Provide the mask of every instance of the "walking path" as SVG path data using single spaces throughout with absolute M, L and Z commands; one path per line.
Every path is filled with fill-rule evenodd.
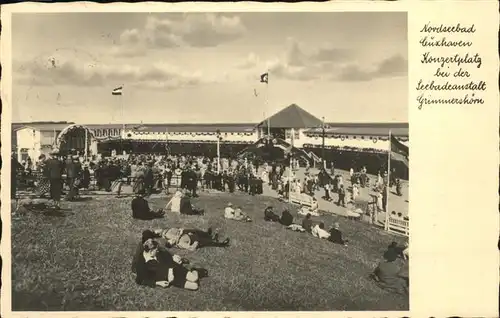
M 408 216 L 408 208 L 409 204 L 408 199 L 408 181 L 401 181 L 403 196 L 396 195 L 395 190 L 390 189 L 388 198 L 389 202 L 389 211 L 401 212 L 404 216 Z M 328 201 L 322 198 L 325 193 L 323 189 L 315 191 L 314 196 L 318 202 L 320 210 L 342 216 L 347 216 L 347 211 L 350 206 L 352 209 L 352 204 L 348 204 L 346 208 L 337 205 L 338 195 L 333 193 L 332 201 Z M 373 202 L 371 195 L 376 193 L 373 190 L 373 186 L 364 188 L 360 188 L 360 192 L 359 199 L 368 202 Z M 342 170 L 336 170 L 335 173 L 341 175 L 345 181 L 345 184 L 350 188 L 350 181 L 349 172 Z M 264 195 L 278 198 L 277 192 L 271 189 L 270 185 L 264 185 Z M 301 168 L 295 172 L 296 178 L 303 180 L 305 177 L 305 168 Z M 383 212 L 378 214 L 378 220 L 381 225 L 383 225 L 385 220 L 385 213 Z M 346 194 L 346 203 L 351 199 L 351 194 L 348 190 Z M 373 185 L 376 176 L 372 175 L 369 175 L 371 185 Z M 310 172 L 314 174 L 318 173 L 320 169 L 311 168 Z

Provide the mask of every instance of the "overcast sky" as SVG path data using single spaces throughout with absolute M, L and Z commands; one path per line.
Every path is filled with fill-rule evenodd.
M 13 98 L 14 107 L 13 121 L 53 120 L 77 121 L 81 123 L 194 122 L 260 122 L 263 118 L 293 103 L 330 122 L 408 122 L 407 41 L 407 13 L 239 13 L 210 14 L 200 13 L 178 14 L 116 13 L 66 13 L 12 14 Z M 270 69 L 269 86 L 259 83 L 259 75 Z M 110 95 L 114 87 L 125 85 L 123 98 Z

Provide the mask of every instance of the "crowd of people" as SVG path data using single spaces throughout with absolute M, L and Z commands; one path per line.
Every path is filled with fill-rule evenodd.
M 284 199 L 291 193 L 307 194 L 312 197 L 322 187 L 325 192 L 324 199 L 331 201 L 335 192 L 338 196 L 337 204 L 345 207 L 347 187 L 341 174 L 336 174 L 332 165 L 330 173 L 324 169 L 318 174 L 311 174 L 307 166 L 304 180 L 297 178 L 293 169 L 281 163 L 263 163 L 241 159 L 214 158 L 188 156 L 130 155 L 112 158 L 94 158 L 84 159 L 74 152 L 62 157 L 57 151 L 52 151 L 48 158 L 42 154 L 35 163 L 30 160 L 20 163 L 12 156 L 12 169 L 13 173 L 12 196 L 16 198 L 17 180 L 31 180 L 35 188 L 37 196 L 53 199 L 55 209 L 59 208 L 63 192 L 67 201 L 78 199 L 80 190 L 92 188 L 109 192 L 118 187 L 117 193 L 125 185 L 131 185 L 135 196 L 131 202 L 132 218 L 150 220 L 164 217 L 166 212 L 203 216 L 206 212 L 192 204 L 191 198 L 198 197 L 198 190 L 215 190 L 232 193 L 240 190 L 254 196 L 263 193 L 263 184 L 267 184 Z M 132 268 L 138 284 L 153 287 L 157 286 L 164 287 L 173 286 L 193 290 L 198 289 L 200 279 L 209 275 L 205 268 L 189 267 L 189 261 L 169 252 L 170 247 L 192 251 L 209 246 L 226 248 L 230 246 L 230 238 L 221 239 L 216 231 L 210 228 L 206 230 L 177 228 L 144 231 L 132 264 Z M 265 221 L 276 222 L 291 230 L 310 234 L 313 238 L 324 239 L 347 247 L 348 241 L 343 235 L 338 222 L 332 228 L 327 231 L 323 222 L 314 223 L 311 216 L 318 215 L 317 208 L 301 207 L 299 214 L 305 215 L 301 222 L 294 223 L 294 218 L 288 209 L 281 212 L 281 216 L 276 214 L 273 207 L 266 207 L 263 217 Z M 399 255 L 406 259 L 408 248 L 399 251 L 395 244 L 384 255 L 385 261 L 378 266 L 373 275 L 377 282 L 399 290 L 406 285 L 401 283 L 394 262 Z M 386 173 L 379 173 L 375 185 L 378 194 L 377 207 L 381 210 L 385 209 L 387 197 L 387 187 L 396 186 L 397 193 L 401 196 L 401 184 L 394 174 L 389 181 Z M 355 202 L 362 189 L 370 185 L 365 167 L 358 172 L 350 171 L 351 199 L 347 202 Z M 163 209 L 152 210 L 146 198 L 155 192 L 164 191 L 169 194 L 175 178 L 176 190 Z M 221 213 L 228 220 L 252 222 L 252 218 L 244 212 L 242 208 L 229 202 Z

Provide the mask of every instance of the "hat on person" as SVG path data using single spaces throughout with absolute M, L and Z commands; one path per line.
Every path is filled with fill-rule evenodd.
M 234 205 L 230 202 L 228 202 L 227 205 L 228 207 L 232 207 Z
M 144 244 L 148 239 L 152 239 L 156 237 L 155 233 L 152 232 L 154 231 L 148 230 L 144 230 L 142 233 L 142 244 Z
M 340 227 L 339 223 L 337 222 L 334 223 L 334 228 L 337 229 L 341 228 Z
M 77 155 L 73 155 L 72 157 L 73 159 L 77 159 L 80 157 Z

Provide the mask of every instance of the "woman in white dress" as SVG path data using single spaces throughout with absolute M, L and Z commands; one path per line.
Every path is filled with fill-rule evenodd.
M 383 204 L 382 200 L 383 196 L 379 191 L 376 192 L 377 202 L 377 207 L 378 211 L 383 211 Z
M 353 184 L 352 195 L 352 200 L 354 203 L 359 195 L 359 189 L 357 184 Z
M 261 174 L 261 178 L 263 182 L 263 183 L 268 184 L 269 182 L 269 174 L 267 170 L 268 169 L 264 169 Z
M 183 195 L 182 194 L 180 191 L 177 191 L 169 202 L 166 204 L 165 209 L 167 211 L 170 205 L 170 211 L 176 213 L 180 213 L 181 200 Z

